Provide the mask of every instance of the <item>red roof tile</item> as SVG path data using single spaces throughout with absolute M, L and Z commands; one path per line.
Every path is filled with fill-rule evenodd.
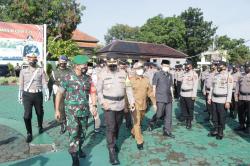
M 77 30 L 73 31 L 72 38 L 72 40 L 78 41 L 82 41 L 91 42 L 97 43 L 99 40 L 94 37 L 91 36 L 85 33 L 80 31 L 81 30 L 75 29 Z

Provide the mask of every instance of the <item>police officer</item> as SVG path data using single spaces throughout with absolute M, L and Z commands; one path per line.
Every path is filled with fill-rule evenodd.
M 180 98 L 180 94 L 181 90 L 182 79 L 184 72 L 182 69 L 183 66 L 181 65 L 177 65 L 177 69 L 175 73 L 176 85 L 176 98 L 179 99 Z
M 209 72 L 208 68 L 206 67 L 208 66 L 202 66 L 202 71 L 200 75 L 200 79 L 201 83 L 200 81 L 201 85 L 200 83 L 201 87 L 201 91 L 203 89 L 206 76 Z
M 245 65 L 245 74 L 242 75 L 236 85 L 235 98 L 236 101 L 240 101 L 238 103 L 239 108 L 238 111 L 239 124 L 240 124 L 238 128 L 236 128 L 236 130 L 241 131 L 245 130 L 246 133 L 250 134 L 250 62 L 246 62 Z
M 32 53 L 27 55 L 29 66 L 28 68 L 21 70 L 20 76 L 19 93 L 18 99 L 20 103 L 23 103 L 24 109 L 25 110 L 24 115 L 24 120 L 27 132 L 27 137 L 26 142 L 28 143 L 32 141 L 32 127 L 31 123 L 32 115 L 32 108 L 34 105 L 36 113 L 38 123 L 39 133 L 39 134 L 43 133 L 43 125 L 42 127 L 43 121 L 44 112 L 43 107 L 43 94 L 42 92 L 44 89 L 45 93 L 45 100 L 46 102 L 49 98 L 49 91 L 48 91 L 45 73 L 43 69 L 37 66 L 37 55 L 34 53 Z
M 73 58 L 72 63 L 73 61 L 74 67 L 73 72 L 67 74 L 61 82 L 61 84 L 57 92 L 56 101 L 56 109 L 55 118 L 59 120 L 61 115 L 60 110 L 60 104 L 65 95 L 65 109 L 67 124 L 67 130 L 69 133 L 69 152 L 71 155 L 73 163 L 73 166 L 78 166 L 80 165 L 79 161 L 79 157 L 83 159 L 86 155 L 82 149 L 82 146 L 85 139 L 88 121 L 89 113 L 90 115 L 89 108 L 89 94 L 91 94 L 92 102 L 94 108 L 96 108 L 96 103 L 94 103 L 96 97 L 95 90 L 91 88 L 94 86 L 91 86 L 92 82 L 90 77 L 86 74 L 87 70 L 87 63 L 89 59 L 87 55 L 78 55 Z
M 127 95 L 129 104 L 130 104 L 132 110 L 134 110 L 134 99 L 131 86 L 125 71 L 119 69 L 117 60 L 112 58 L 107 60 L 107 69 L 102 71 L 98 76 L 97 88 L 98 98 L 99 103 L 101 104 L 104 110 L 104 114 L 106 126 L 106 133 L 107 145 L 109 152 L 110 163 L 113 165 L 119 164 L 116 153 L 117 149 L 116 144 L 116 140 L 118 139 L 119 129 L 123 119 L 125 104 L 125 94 Z
M 192 122 L 194 114 L 194 105 L 195 99 L 197 96 L 198 81 L 198 77 L 197 73 L 193 70 L 193 66 L 191 61 L 188 60 L 185 65 L 185 71 L 183 75 L 182 80 L 180 96 L 181 96 L 180 101 L 181 111 L 182 109 L 182 115 L 186 122 L 186 127 L 187 129 L 191 129 L 192 125 L 191 121 Z
M 233 78 L 230 73 L 228 73 L 226 66 L 226 62 L 222 61 L 220 61 L 217 68 L 218 72 L 218 73 L 215 74 L 209 94 L 208 99 L 208 104 L 212 104 L 212 109 L 213 113 L 212 114 L 212 118 L 214 126 L 214 129 L 207 135 L 210 136 L 216 136 L 216 139 L 220 139 L 219 140 L 223 138 L 223 130 L 225 129 L 226 113 L 226 109 L 229 109 L 232 96 L 233 82 Z
M 171 131 L 172 131 L 172 111 L 173 93 L 173 79 L 171 74 L 170 73 L 170 61 L 168 60 L 162 60 L 161 64 L 162 68 L 162 70 L 156 73 L 155 74 L 153 80 L 153 93 L 156 98 L 157 110 L 156 114 L 153 117 L 150 121 L 149 128 L 149 130 L 153 130 L 151 129 L 155 122 L 165 115 L 164 122 L 163 135 L 169 137 L 174 138 L 174 136 Z
M 234 119 L 236 119 L 238 110 L 238 101 L 235 101 L 235 93 L 236 85 L 238 82 L 241 76 L 240 69 L 239 71 L 239 66 L 237 65 L 233 65 L 232 75 L 234 83 L 233 86 L 233 90 L 232 99 L 230 107 L 230 117 Z
M 208 96 L 210 91 L 211 85 L 212 87 L 212 82 L 217 69 L 216 64 L 214 63 L 212 63 L 210 67 L 210 72 L 207 74 L 206 75 L 204 82 L 203 90 L 203 94 L 206 98 L 206 108 L 208 113 L 208 117 L 204 119 L 206 120 L 204 121 L 209 121 L 211 119 L 212 115 L 212 105 L 210 104 L 208 104 Z
M 68 60 L 67 56 L 63 55 L 62 54 L 59 58 L 58 63 L 58 68 L 56 70 L 52 71 L 52 74 L 50 78 L 53 86 L 53 96 L 54 108 L 55 106 L 55 98 L 57 91 L 60 86 L 60 83 L 64 78 L 67 74 L 71 72 L 71 69 L 67 68 L 67 64 Z M 65 111 L 64 100 L 61 100 L 60 106 L 59 108 L 61 115 L 61 120 L 60 118 L 59 122 L 61 126 L 60 134 L 61 134 L 65 133 L 66 129 L 66 120 Z
M 144 149 L 143 148 L 143 144 L 144 142 L 141 130 L 141 123 L 143 119 L 147 109 L 147 98 L 148 96 L 151 100 L 154 106 L 155 109 L 156 107 L 156 103 L 152 88 L 152 87 L 148 78 L 143 75 L 144 74 L 144 70 L 143 65 L 141 62 L 138 62 L 134 64 L 134 68 L 136 73 L 136 76 L 130 78 L 131 84 L 133 91 L 133 95 L 135 99 L 135 109 L 132 113 L 134 125 L 133 124 L 133 128 L 131 131 L 132 135 L 135 137 L 137 144 L 137 148 L 140 150 Z

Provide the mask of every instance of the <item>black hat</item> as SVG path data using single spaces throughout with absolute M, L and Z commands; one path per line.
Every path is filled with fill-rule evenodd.
M 246 67 L 250 67 L 250 62 L 249 61 L 245 63 L 245 67 L 248 68 Z
M 170 63 L 170 61 L 168 60 L 162 60 L 161 64 L 165 64 L 169 65 Z
M 220 61 L 218 62 L 218 66 L 224 65 L 222 66 L 227 66 L 227 63 L 224 61 Z
M 185 64 L 186 65 L 193 65 L 193 62 L 191 60 L 187 60 Z

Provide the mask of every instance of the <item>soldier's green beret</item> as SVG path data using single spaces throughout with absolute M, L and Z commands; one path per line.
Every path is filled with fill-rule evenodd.
M 79 64 L 77 65 L 83 64 L 87 64 L 89 59 L 90 58 L 86 55 L 76 55 L 75 58 L 74 56 L 72 62 L 75 64 Z

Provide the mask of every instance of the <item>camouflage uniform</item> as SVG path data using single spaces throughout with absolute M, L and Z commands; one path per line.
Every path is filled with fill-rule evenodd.
M 64 80 L 61 81 L 61 86 L 59 90 L 63 93 L 65 90 L 65 93 L 66 91 L 64 103 L 65 101 L 65 109 L 67 125 L 67 130 L 69 133 L 69 138 L 70 144 L 69 151 L 70 153 L 74 153 L 80 151 L 80 150 L 85 138 L 87 128 L 88 118 L 90 114 L 89 109 L 89 94 L 91 90 L 91 82 L 92 82 L 90 77 L 86 75 L 80 76 L 79 77 L 73 72 L 71 73 L 66 75 L 64 79 Z

